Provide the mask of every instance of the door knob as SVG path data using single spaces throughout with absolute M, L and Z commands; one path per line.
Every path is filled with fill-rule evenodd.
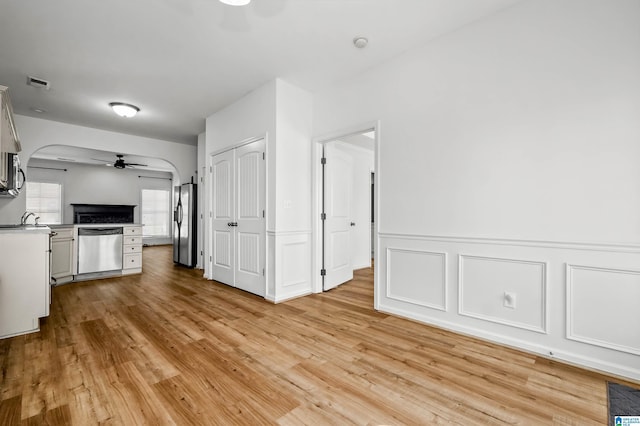
M 355 222 L 351 222 L 350 225 L 352 227 L 353 227 L 357 224 Z

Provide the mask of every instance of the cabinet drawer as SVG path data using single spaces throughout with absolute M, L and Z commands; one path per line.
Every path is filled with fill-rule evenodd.
M 53 241 L 59 240 L 72 239 L 73 237 L 73 228 L 52 228 L 52 232 L 56 234 L 51 237 Z
M 123 252 L 124 254 L 133 253 L 141 253 L 142 251 L 142 246 L 138 244 L 136 245 L 131 245 L 125 244 L 123 247 Z
M 140 236 L 134 236 L 126 235 L 126 233 L 123 240 L 123 244 L 127 244 L 132 245 L 136 244 L 138 245 L 142 245 L 142 237 Z
M 123 261 L 123 269 L 141 268 L 142 266 L 142 253 L 133 253 L 131 254 L 124 254 Z
M 124 226 L 123 229 L 123 233 L 125 237 L 131 235 L 141 236 L 142 234 L 142 227 L 140 226 Z

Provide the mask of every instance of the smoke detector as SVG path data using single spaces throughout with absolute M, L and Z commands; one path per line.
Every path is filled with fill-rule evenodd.
M 368 39 L 364 37 L 356 37 L 353 39 L 353 43 L 356 48 L 361 49 L 366 47 L 368 43 Z
M 27 76 L 27 85 L 46 90 L 50 90 L 50 86 L 51 86 L 50 82 L 43 79 L 31 76 Z

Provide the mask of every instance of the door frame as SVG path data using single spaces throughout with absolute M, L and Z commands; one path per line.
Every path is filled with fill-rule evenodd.
M 380 134 L 381 130 L 380 120 L 373 121 L 351 126 L 316 137 L 312 138 L 312 261 L 312 291 L 320 294 L 323 290 L 322 279 L 321 275 L 323 247 L 322 222 L 320 218 L 323 194 L 322 189 L 323 181 L 321 161 L 324 144 L 345 137 L 373 130 L 375 135 L 374 142 L 374 163 L 375 167 L 374 184 L 374 208 L 376 220 L 374 226 L 375 251 L 374 256 L 374 286 L 378 288 L 378 274 L 379 262 L 378 245 L 380 193 L 380 158 L 379 154 L 381 138 Z M 377 308 L 378 304 L 374 293 L 374 308 Z

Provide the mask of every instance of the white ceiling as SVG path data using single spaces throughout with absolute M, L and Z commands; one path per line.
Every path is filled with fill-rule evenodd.
M 204 131 L 206 117 L 268 81 L 279 77 L 312 92 L 362 72 L 407 50 L 513 4 L 519 0 L 255 0 L 244 9 L 224 5 L 215 0 L 112 0 L 108 1 L 66 0 L 0 0 L 0 84 L 10 87 L 15 112 L 19 114 L 195 145 L 199 133 Z M 132 119 L 119 118 L 107 106 L 112 101 L 128 102 L 141 107 L 140 115 Z M 27 75 L 51 81 L 51 91 L 46 91 L 26 85 Z M 352 38 L 363 35 L 371 41 L 364 50 L 354 49 Z

